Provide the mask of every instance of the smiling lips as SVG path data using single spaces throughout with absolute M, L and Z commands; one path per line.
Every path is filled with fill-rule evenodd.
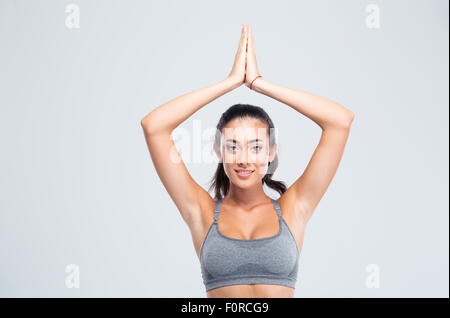
M 240 170 L 235 170 L 238 176 L 242 178 L 247 178 L 252 175 L 252 174 L 254 170 L 238 169 Z

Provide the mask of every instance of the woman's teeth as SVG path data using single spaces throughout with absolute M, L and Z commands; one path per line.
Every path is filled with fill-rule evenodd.
M 251 170 L 236 170 L 237 174 L 240 176 L 247 176 L 251 175 L 253 171 Z

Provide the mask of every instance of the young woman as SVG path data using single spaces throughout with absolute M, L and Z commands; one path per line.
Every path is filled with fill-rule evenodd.
M 277 85 L 262 78 L 258 72 L 251 26 L 243 25 L 240 41 L 231 72 L 224 80 L 175 98 L 157 107 L 141 120 L 148 148 L 159 177 L 189 228 L 197 255 L 200 261 L 202 275 L 208 297 L 293 297 L 297 279 L 298 263 L 306 225 L 333 178 L 340 162 L 354 116 L 352 112 L 335 102 L 306 92 Z M 224 94 L 244 84 L 251 89 L 282 102 L 317 123 L 322 129 L 322 137 L 302 175 L 288 188 L 281 182 L 272 180 L 271 176 L 278 164 L 274 127 L 271 119 L 261 107 L 245 104 L 235 104 L 223 113 L 217 126 L 214 150 L 218 157 L 219 164 L 212 182 L 215 192 L 214 198 L 192 179 L 174 145 L 171 134 L 174 129 L 202 107 Z M 263 188 L 264 184 L 280 193 L 278 200 L 267 197 Z

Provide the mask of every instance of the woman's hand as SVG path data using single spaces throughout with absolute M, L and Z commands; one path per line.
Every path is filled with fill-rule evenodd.
M 248 38 L 247 43 L 246 66 L 246 72 L 245 83 L 247 87 L 250 87 L 250 85 L 255 78 L 260 75 L 257 65 L 255 52 L 254 47 L 254 42 L 253 38 L 251 25 L 247 25 L 247 30 Z
M 244 24 L 241 31 L 241 36 L 237 52 L 234 60 L 234 64 L 230 73 L 227 77 L 233 79 L 234 82 L 236 82 L 236 88 L 244 83 L 245 79 L 246 70 L 245 70 L 247 43 L 247 26 Z

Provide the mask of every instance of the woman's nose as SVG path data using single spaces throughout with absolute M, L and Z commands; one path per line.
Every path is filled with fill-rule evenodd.
M 248 150 L 246 149 L 242 149 L 242 150 L 238 152 L 237 157 L 237 163 L 241 164 L 242 163 L 247 164 L 248 162 Z

